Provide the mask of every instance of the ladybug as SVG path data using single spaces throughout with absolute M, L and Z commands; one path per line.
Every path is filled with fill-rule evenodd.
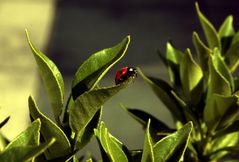
M 116 85 L 121 83 L 128 79 L 129 77 L 133 77 L 133 78 L 137 76 L 137 72 L 135 68 L 133 67 L 124 67 L 120 69 L 120 70 L 116 72 L 115 79 L 115 83 Z

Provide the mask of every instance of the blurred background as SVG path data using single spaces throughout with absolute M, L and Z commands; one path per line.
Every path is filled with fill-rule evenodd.
M 89 1 L 77 0 L 38 0 L 34 1 L 28 0 L 0 0 L 0 112 L 0 121 L 10 115 L 11 117 L 7 125 L 2 128 L 1 132 L 10 139 L 14 138 L 18 134 L 27 127 L 29 120 L 27 101 L 29 95 L 31 94 L 36 97 L 41 110 L 50 116 L 52 116 L 49 104 L 45 96 L 46 95 L 37 71 L 35 63 L 25 37 L 24 29 L 27 28 L 34 44 L 54 61 L 64 75 L 66 90 L 66 99 L 68 97 L 72 78 L 80 64 L 96 51 L 116 45 L 127 35 L 131 35 L 131 42 L 125 57 L 110 71 L 102 81 L 102 85 L 110 85 L 114 84 L 114 75 L 117 70 L 123 66 L 138 66 L 147 74 L 166 79 L 168 79 L 166 68 L 162 66 L 156 51 L 165 52 L 165 45 L 168 40 L 172 40 L 175 46 L 183 51 L 189 47 L 194 51 L 191 40 L 192 31 L 197 31 L 200 35 L 202 31 L 195 11 L 194 0 L 149 0 L 145 1 L 141 0 L 93 0 Z M 111 100 L 105 104 L 103 115 L 104 120 L 111 133 L 125 143 L 129 148 L 134 149 L 141 148 L 143 144 L 144 134 L 140 125 L 135 121 L 120 107 L 120 103 L 132 108 L 137 108 L 142 109 L 153 114 L 173 128 L 173 124 L 171 116 L 167 109 L 161 103 L 139 76 L 130 87 L 122 91 Z M 239 1 L 235 0 L 228 1 L 222 0 L 199 0 L 199 5 L 201 10 L 218 29 L 223 20 L 231 13 L 234 17 L 234 26 L 237 31 L 239 25 Z M 95 139 L 82 153 L 89 151 L 97 155 L 95 144 Z

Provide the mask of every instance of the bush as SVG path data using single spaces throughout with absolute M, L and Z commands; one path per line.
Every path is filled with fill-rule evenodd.
M 170 42 L 167 43 L 165 55 L 159 52 L 159 55 L 162 61 L 168 69 L 170 80 L 170 84 L 159 78 L 146 75 L 138 69 L 139 73 L 170 111 L 175 121 L 176 128 L 179 128 L 188 121 L 192 121 L 194 126 L 191 135 L 189 146 L 186 151 L 183 161 L 196 162 L 219 161 L 217 160 L 237 159 L 236 155 L 239 150 L 238 144 L 239 132 L 238 122 L 239 110 L 239 102 L 238 98 L 239 86 L 238 78 L 235 72 L 239 63 L 239 32 L 236 33 L 233 27 L 233 16 L 228 16 L 217 31 L 210 21 L 206 18 L 200 10 L 197 3 L 195 4 L 198 17 L 202 27 L 207 44 L 202 41 L 197 32 L 193 32 L 192 36 L 192 40 L 196 50 L 198 63 L 195 60 L 190 49 L 186 49 L 184 53 L 178 49 Z M 148 113 L 138 110 L 128 108 L 128 112 L 143 125 L 146 125 L 148 118 L 154 119 L 152 123 L 151 131 L 155 140 L 161 139 L 160 132 L 166 132 L 170 133 L 172 129 L 162 122 Z
M 112 86 L 100 87 L 98 83 L 111 67 L 115 65 L 125 54 L 130 42 L 130 36 L 125 37 L 117 46 L 99 51 L 90 56 L 78 69 L 72 80 L 71 92 L 66 103 L 64 103 L 64 80 L 56 65 L 46 56 L 33 45 L 26 30 L 28 42 L 36 62 L 48 96 L 54 116 L 54 121 L 41 112 L 32 96 L 30 96 L 28 101 L 30 116 L 32 122 L 30 126 L 12 141 L 8 141 L 0 133 L 0 144 L 1 148 L 0 157 L 2 162 L 31 161 L 71 161 L 75 162 L 83 161 L 84 157 L 77 158 L 76 154 L 95 136 L 99 144 L 103 161 L 124 162 L 132 161 L 151 162 L 171 162 L 186 161 L 204 162 L 234 159 L 239 150 L 238 143 L 239 127 L 237 127 L 239 114 L 238 103 L 239 86 L 238 79 L 234 73 L 239 65 L 239 32 L 235 33 L 232 23 L 232 16 L 228 16 L 217 32 L 210 22 L 202 13 L 196 2 L 196 10 L 208 45 L 205 45 L 197 33 L 193 32 L 192 38 L 197 54 L 198 64 L 194 59 L 190 49 L 186 49 L 184 53 L 175 47 L 168 41 L 165 55 L 158 53 L 161 59 L 168 69 L 170 78 L 170 83 L 158 78 L 147 76 L 138 68 L 139 75 L 149 84 L 156 94 L 172 113 L 177 129 L 172 129 L 155 117 L 143 111 L 124 107 L 130 115 L 140 122 L 145 127 L 145 137 L 143 149 L 137 150 L 130 150 L 114 136 L 110 134 L 105 124 L 101 119 L 103 104 L 118 92 L 132 83 L 135 77 L 134 72 Z M 6 124 L 10 117 L 0 123 L 0 128 Z M 96 161 L 92 156 L 86 162 Z

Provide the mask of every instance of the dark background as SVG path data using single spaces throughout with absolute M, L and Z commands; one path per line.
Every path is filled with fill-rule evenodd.
M 124 59 L 116 67 L 120 67 L 124 65 L 142 66 L 148 64 L 157 63 L 159 60 L 156 53 L 157 48 L 164 53 L 166 41 L 171 40 L 174 42 L 175 46 L 182 50 L 189 47 L 193 50 L 191 39 L 192 32 L 196 30 L 199 34 L 203 34 L 197 17 L 193 0 L 117 0 L 59 0 L 57 3 L 55 19 L 53 25 L 52 31 L 46 53 L 50 55 L 65 75 L 73 75 L 79 65 L 93 53 L 97 51 L 114 45 L 118 43 L 127 35 L 131 35 L 131 43 Z M 238 29 L 239 23 L 239 1 L 235 0 L 226 1 L 224 0 L 199 0 L 198 2 L 201 10 L 215 26 L 217 30 L 227 15 L 232 14 L 234 18 L 235 29 Z

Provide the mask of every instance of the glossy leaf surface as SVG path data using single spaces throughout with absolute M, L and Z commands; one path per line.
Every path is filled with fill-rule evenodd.
M 14 147 L 10 149 L 6 149 L 6 150 L 0 153 L 0 156 L 1 162 L 24 162 L 29 161 L 41 154 L 55 142 L 55 140 L 54 138 L 46 142 L 39 145 L 35 145 L 20 146 Z
M 83 129 L 85 129 L 96 113 L 107 100 L 108 102 L 108 100 L 122 89 L 129 85 L 133 80 L 133 78 L 129 78 L 129 79 L 122 83 L 111 87 L 107 87 L 103 88 L 95 89 L 88 91 L 79 96 L 75 101 L 75 107 L 70 110 L 69 114 L 69 118 L 70 126 L 73 131 L 73 132 L 77 133 Z
M 168 67 L 169 74 L 170 80 L 174 87 L 175 86 L 179 86 L 181 83 L 180 84 L 179 69 L 179 65 L 183 56 L 183 52 L 182 52 L 176 48 L 170 43 L 168 41 L 166 48 L 166 59 Z
M 225 55 L 225 61 L 229 68 L 232 72 L 236 70 L 239 64 L 239 49 L 238 51 L 239 47 L 239 31 L 234 37 L 232 41 L 233 41 L 231 45 Z
M 33 119 L 35 119 L 39 118 L 41 121 L 41 133 L 43 137 L 46 141 L 49 140 L 54 137 L 56 140 L 56 142 L 49 148 L 49 152 L 46 152 L 46 155 L 48 159 L 51 159 L 56 158 L 60 156 L 64 156 L 65 155 L 70 154 L 71 150 L 71 146 L 69 141 L 64 132 L 52 121 L 42 113 L 41 113 L 36 104 L 33 98 L 30 96 L 28 101 L 30 114 Z
M 92 90 L 111 67 L 123 57 L 128 47 L 130 41 L 130 37 L 128 35 L 126 38 L 122 40 L 119 44 L 111 48 L 105 49 L 98 52 L 92 55 L 80 66 L 75 75 L 73 79 L 72 86 L 72 95 L 74 100 L 79 96 L 85 92 L 85 91 Z
M 38 66 L 39 71 L 48 95 L 49 100 L 52 106 L 54 115 L 56 120 L 58 121 L 60 114 L 61 116 L 62 110 L 64 99 L 64 82 L 61 74 L 56 65 L 45 55 L 39 50 L 35 48 L 35 47 L 31 41 L 27 31 L 26 32 L 28 42 L 34 56 L 36 62 Z
M 210 58 L 209 63 L 209 79 L 207 97 L 207 101 L 209 101 L 211 97 L 212 97 L 214 93 L 222 95 L 229 96 L 231 95 L 231 88 L 230 84 L 224 76 L 218 71 L 217 66 L 213 60 L 214 59 Z
M 202 80 L 203 76 L 203 73 L 199 65 L 195 62 L 189 49 L 187 49 L 182 60 L 180 64 L 180 77 L 184 93 L 188 99 L 192 101 L 192 103 L 197 103 L 202 93 L 203 87 L 202 89 L 202 84 L 197 90 L 197 92 L 193 93 L 194 91 L 192 90 L 195 90 Z
M 108 156 L 110 158 L 111 162 L 128 162 L 127 156 L 125 154 L 122 148 L 123 146 L 124 145 L 109 133 L 107 128 L 106 128 L 104 123 L 102 121 L 98 129 L 95 129 L 95 134 L 98 139 L 99 140 L 101 145 Z
M 221 121 L 225 113 L 231 109 L 229 108 L 235 108 L 234 106 L 238 100 L 237 97 L 233 96 L 229 96 L 229 97 L 221 95 L 215 94 L 214 93 L 210 100 L 208 100 L 207 104 L 204 110 L 204 114 L 203 118 L 207 125 L 210 131 L 211 131 L 215 130 L 218 126 L 218 124 L 223 121 Z
M 181 158 L 183 156 L 188 144 L 191 132 L 193 128 L 192 122 L 189 122 L 176 132 L 164 138 L 155 144 L 153 148 L 155 159 L 156 162 L 178 162 Z
M 218 34 L 219 34 L 219 38 L 222 39 L 224 37 L 228 37 L 234 35 L 235 33 L 233 26 L 233 16 L 231 15 L 229 15 L 222 24 L 219 29 Z
M 40 119 L 37 119 L 24 131 L 14 139 L 7 145 L 6 149 L 10 149 L 14 147 L 20 147 L 27 146 L 32 145 L 30 146 L 35 146 L 39 145 L 40 139 L 40 130 L 41 124 Z

